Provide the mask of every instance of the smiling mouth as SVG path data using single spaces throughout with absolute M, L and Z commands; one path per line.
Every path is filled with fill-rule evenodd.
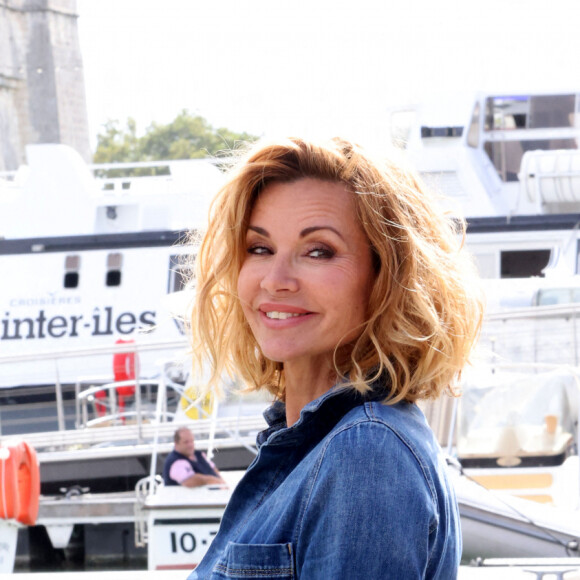
M 266 317 L 270 319 L 286 320 L 290 318 L 304 316 L 309 313 L 294 313 L 286 312 L 270 311 L 265 313 Z

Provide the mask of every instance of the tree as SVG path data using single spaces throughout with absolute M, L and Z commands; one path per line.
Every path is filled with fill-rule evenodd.
M 182 110 L 173 121 L 166 125 L 152 123 L 141 138 L 136 135 L 136 122 L 131 117 L 127 121 L 126 128 L 122 129 L 118 121 L 112 120 L 104 124 L 103 131 L 97 135 L 97 146 L 94 156 L 94 163 L 130 162 L 181 159 L 188 159 L 228 155 L 241 142 L 251 142 L 257 138 L 245 132 L 236 133 L 224 128 L 214 129 L 202 116 L 193 116 L 186 110 Z
M 139 149 L 139 139 L 136 134 L 136 123 L 134 119 L 128 118 L 126 129 L 120 129 L 118 121 L 108 120 L 103 127 L 103 132 L 97 135 L 97 148 L 92 160 L 96 163 L 127 162 L 142 161 Z

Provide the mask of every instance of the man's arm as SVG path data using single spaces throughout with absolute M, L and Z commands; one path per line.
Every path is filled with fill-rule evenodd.
M 187 487 L 196 487 L 205 485 L 218 484 L 223 485 L 225 482 L 217 470 L 218 476 L 210 475 L 206 475 L 194 472 L 189 462 L 183 459 L 179 459 L 172 464 L 170 471 L 170 477 L 181 485 Z
M 225 484 L 225 481 L 221 477 L 217 477 L 210 475 L 205 475 L 196 473 L 181 482 L 181 486 L 192 487 L 196 487 L 205 485 L 218 484 Z
M 222 483 L 226 483 L 222 476 L 221 473 L 213 461 L 207 458 L 206 454 L 202 452 L 202 454 L 205 459 L 210 465 L 214 471 L 216 475 L 222 482 Z

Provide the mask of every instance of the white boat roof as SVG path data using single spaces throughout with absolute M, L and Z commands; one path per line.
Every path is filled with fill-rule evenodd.
M 0 176 L 0 238 L 8 239 L 76 235 L 204 228 L 211 200 L 223 182 L 223 175 L 216 165 L 209 160 L 187 160 L 146 163 L 88 166 L 72 148 L 57 143 L 27 146 L 27 165 L 12 173 Z M 140 177 L 103 177 L 104 173 L 113 168 L 123 170 L 156 166 L 166 168 L 167 175 Z

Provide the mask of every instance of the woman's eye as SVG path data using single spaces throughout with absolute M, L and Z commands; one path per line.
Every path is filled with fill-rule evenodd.
M 249 254 L 256 255 L 264 255 L 270 253 L 270 249 L 265 246 L 261 245 L 253 245 L 255 246 L 250 246 L 247 250 L 248 255 Z
M 312 258 L 319 259 L 331 258 L 335 253 L 327 248 L 318 247 L 320 248 L 314 248 L 308 251 L 308 256 Z

